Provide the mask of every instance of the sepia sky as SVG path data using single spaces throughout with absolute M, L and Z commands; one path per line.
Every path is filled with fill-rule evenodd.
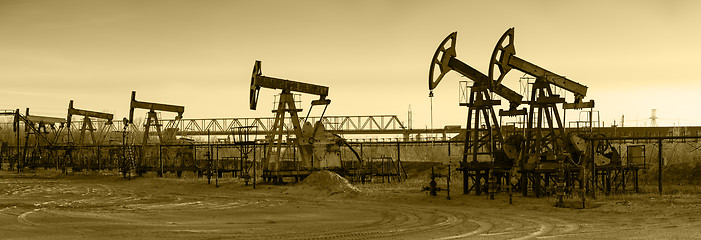
M 516 56 L 590 87 L 586 99 L 594 99 L 602 121 L 609 125 L 625 116 L 625 126 L 649 126 L 650 109 L 657 108 L 658 125 L 701 125 L 701 111 L 697 105 L 701 91 L 701 76 L 696 73 L 701 53 L 701 1 L 498 1 L 325 1 L 72 1 L 0 0 L 0 109 L 30 108 L 31 114 L 64 117 L 69 100 L 73 99 L 76 108 L 114 113 L 118 119 L 128 115 L 130 92 L 135 89 L 139 100 L 186 106 L 184 118 L 246 117 L 271 116 L 273 97 L 278 91 L 262 89 L 257 112 L 248 109 L 248 90 L 254 60 L 261 60 L 263 75 L 329 86 L 332 102 L 325 115 L 398 115 L 404 122 L 411 104 L 414 129 L 430 126 L 430 103 L 427 87 L 429 64 L 438 45 L 450 32 L 457 31 L 457 58 L 486 74 L 490 55 L 499 37 L 510 27 L 515 27 Z M 433 127 L 465 123 L 466 108 L 458 106 L 458 81 L 467 80 L 452 72 L 438 85 L 433 102 Z M 519 92 L 520 71 L 512 70 L 504 81 L 505 85 Z M 314 96 L 303 96 L 305 112 Z M 568 121 L 576 120 L 578 112 L 567 111 Z M 141 109 L 136 115 L 144 116 L 146 111 Z M 162 114 L 171 119 L 175 114 Z M 317 108 L 311 115 L 322 112 Z

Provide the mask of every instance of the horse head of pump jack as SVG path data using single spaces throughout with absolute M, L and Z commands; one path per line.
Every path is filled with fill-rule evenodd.
M 510 71 L 512 67 L 508 63 L 509 58 L 515 54 L 514 37 L 514 28 L 509 28 L 500 38 L 495 47 L 492 53 L 490 60 L 488 75 L 489 75 L 489 79 L 493 80 L 496 85 L 498 85 L 502 82 L 505 75 Z
M 430 67 L 429 72 L 429 88 L 431 97 L 433 96 L 432 92 L 438 85 L 442 79 L 449 71 L 453 70 L 449 64 L 451 58 L 456 56 L 456 49 L 455 51 L 456 44 L 457 32 L 453 32 L 446 37 L 440 44 L 438 48 L 434 54 L 432 58 Z M 439 71 L 435 71 L 437 66 L 438 70 Z
M 257 106 L 258 96 L 259 96 L 260 88 L 256 83 L 257 76 L 261 76 L 262 74 L 261 65 L 261 61 L 255 61 L 255 62 L 251 78 L 251 82 L 249 96 L 249 105 L 251 110 L 256 110 Z

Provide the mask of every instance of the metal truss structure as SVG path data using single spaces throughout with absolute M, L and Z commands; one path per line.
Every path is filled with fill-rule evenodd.
M 305 122 L 321 122 L 327 131 L 338 134 L 404 134 L 408 131 L 396 115 L 371 115 L 367 116 L 326 116 L 318 117 L 298 118 L 301 125 Z M 205 119 L 181 119 L 180 121 L 170 120 L 160 121 L 167 128 L 174 128 L 178 129 L 178 135 L 207 135 L 208 133 L 212 135 L 229 135 L 232 129 L 240 127 L 253 126 L 257 128 L 249 133 L 252 135 L 268 135 L 272 131 L 275 118 L 271 117 L 262 117 L 260 118 L 227 118 Z M 294 124 L 291 118 L 286 118 L 282 123 L 283 131 L 290 132 L 294 129 Z

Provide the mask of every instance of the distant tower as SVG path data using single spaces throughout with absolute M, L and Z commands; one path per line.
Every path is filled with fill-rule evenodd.
M 621 127 L 624 127 L 624 115 L 622 115 L 621 120 L 621 125 L 620 123 Z
M 656 121 L 658 118 L 656 115 L 656 109 L 651 109 L 651 117 L 649 118 L 651 121 L 651 127 L 656 127 L 657 125 Z
M 408 126 L 407 125 L 408 129 L 413 129 L 412 126 L 413 119 L 412 118 L 412 114 L 411 105 L 409 105 L 408 112 L 408 124 L 407 122 Z

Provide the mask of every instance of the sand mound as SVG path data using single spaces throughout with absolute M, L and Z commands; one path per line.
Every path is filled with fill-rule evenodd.
M 361 192 L 359 189 L 348 182 L 348 180 L 333 172 L 326 170 L 318 171 L 311 174 L 303 180 L 286 191 L 287 193 L 328 196 L 335 195 L 355 195 Z

